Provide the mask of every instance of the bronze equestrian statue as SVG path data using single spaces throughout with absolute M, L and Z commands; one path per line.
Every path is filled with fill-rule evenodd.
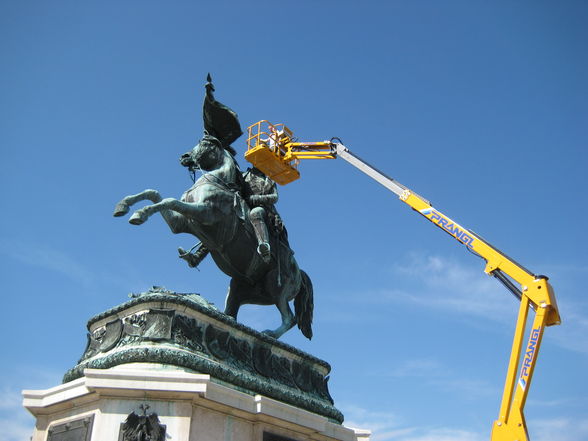
M 307 274 L 299 268 L 288 242 L 286 230 L 273 204 L 278 200 L 274 182 L 255 169 L 242 173 L 233 155 L 234 151 L 230 145 L 241 133 L 236 114 L 225 106 L 217 102 L 212 95 L 213 88 L 209 75 L 204 106 L 205 135 L 193 149 L 180 157 L 181 164 L 191 170 L 201 170 L 203 174 L 182 196 L 180 200 L 169 198 L 163 199 L 156 190 L 146 190 L 138 194 L 125 197 L 116 206 L 113 216 L 122 216 L 129 212 L 130 207 L 139 201 L 148 200 L 154 203 L 135 211 L 128 221 L 132 224 L 141 225 L 152 215 L 159 212 L 174 234 L 186 232 L 197 237 L 202 243 L 200 250 L 202 255 L 209 253 L 222 271 L 231 277 L 225 308 L 225 313 L 236 319 L 241 304 L 276 305 L 281 315 L 282 323 L 277 329 L 263 331 L 277 339 L 296 324 L 307 338 L 312 338 L 313 290 L 311 281 Z M 295 315 L 288 304 L 292 299 L 294 304 Z

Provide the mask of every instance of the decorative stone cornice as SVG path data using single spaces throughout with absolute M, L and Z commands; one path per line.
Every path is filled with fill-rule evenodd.
M 78 364 L 65 374 L 64 383 L 82 377 L 85 369 L 106 369 L 129 363 L 156 363 L 184 368 L 199 373 L 210 374 L 211 381 L 229 385 L 248 394 L 260 394 L 292 405 L 323 416 L 334 422 L 341 423 L 344 417 L 334 406 L 327 385 L 330 368 L 328 363 L 239 323 L 222 313 L 197 294 L 179 294 L 161 289 L 153 289 L 90 319 L 88 323 L 88 344 Z

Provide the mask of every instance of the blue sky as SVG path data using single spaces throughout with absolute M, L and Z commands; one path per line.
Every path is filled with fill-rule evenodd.
M 192 237 L 172 235 L 159 217 L 137 228 L 111 215 L 115 203 L 125 195 L 155 187 L 165 196 L 179 197 L 191 182 L 177 160 L 202 134 L 201 104 L 206 73 L 212 72 L 219 99 L 238 112 L 243 127 L 262 119 L 288 124 L 299 138 L 314 141 L 339 136 L 351 150 L 434 203 L 435 207 L 476 232 L 535 272 L 551 276 L 564 324 L 547 329 L 526 410 L 532 440 L 582 441 L 588 438 L 588 303 L 585 293 L 587 269 L 584 192 L 587 183 L 588 95 L 588 5 L 581 1 L 457 1 L 139 2 L 1 2 L 0 7 L 0 175 L 4 206 L 0 231 L 0 273 L 6 306 L 0 326 L 4 341 L 3 361 L 0 365 L 0 441 L 28 440 L 34 420 L 21 407 L 20 390 L 52 387 L 77 360 L 84 349 L 86 320 L 127 299 L 127 295 L 159 284 L 179 292 L 198 292 L 222 308 L 228 280 L 209 260 L 197 272 L 176 259 L 176 247 L 193 245 Z M 516 300 L 483 272 L 483 263 L 401 203 L 392 194 L 341 160 L 302 163 L 302 180 L 281 188 L 278 208 L 287 225 L 298 262 L 311 276 L 315 289 L 314 339 L 309 342 L 293 330 L 282 339 L 333 364 L 330 390 L 348 425 L 372 429 L 374 441 L 475 441 L 488 439 L 492 422 L 497 417 L 517 309 Z M 278 324 L 278 312 L 270 307 L 244 307 L 241 320 L 259 330 Z M 245 169 L 243 138 L 234 143 Z

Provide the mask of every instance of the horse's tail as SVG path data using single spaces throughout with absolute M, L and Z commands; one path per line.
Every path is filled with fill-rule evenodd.
M 313 288 L 312 283 L 309 277 L 305 272 L 301 270 L 302 277 L 302 281 L 300 289 L 294 300 L 295 315 L 297 324 L 303 335 L 309 339 L 312 339 L 312 330 L 313 310 L 314 306 L 313 301 Z

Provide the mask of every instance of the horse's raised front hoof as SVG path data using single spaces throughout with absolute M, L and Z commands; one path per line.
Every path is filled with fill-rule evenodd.
M 119 217 L 123 216 L 127 214 L 129 210 L 129 206 L 125 203 L 123 202 L 119 202 L 115 207 L 114 211 L 113 216 L 118 217 Z
M 129 219 L 129 223 L 133 224 L 134 225 L 140 225 L 144 223 L 147 219 L 146 215 L 138 211 L 137 210 Z

